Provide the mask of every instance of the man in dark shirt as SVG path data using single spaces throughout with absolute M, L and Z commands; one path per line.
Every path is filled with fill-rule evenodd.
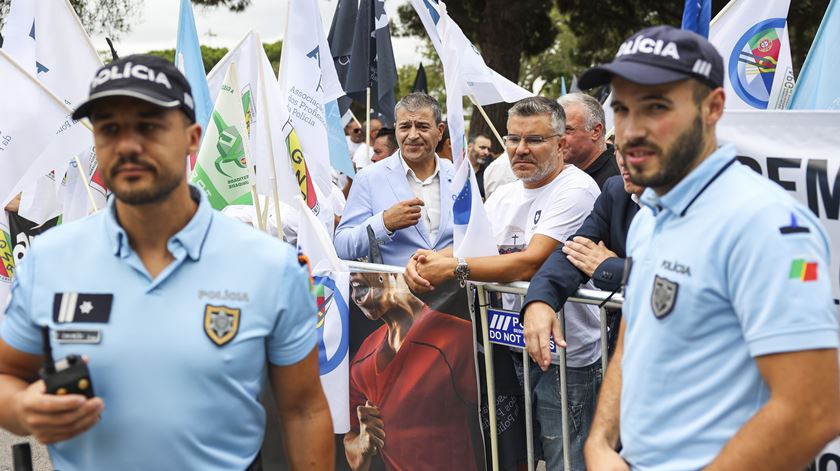
M 602 191 L 607 178 L 620 174 L 615 161 L 613 146 L 606 143 L 605 138 L 605 121 L 603 107 L 594 97 L 581 93 L 570 93 L 560 97 L 558 101 L 564 109 L 567 118 L 565 135 L 566 139 L 566 146 L 564 152 L 564 161 L 574 165 L 591 176 Z
M 588 281 L 597 267 L 608 257 L 626 257 L 626 239 L 631 221 L 639 209 L 638 199 L 644 188 L 632 182 L 620 152 L 615 152 L 615 160 L 622 176 L 608 178 L 591 212 L 575 235 L 563 244 L 559 245 L 531 280 L 521 313 L 521 321 L 524 326 L 526 346 L 533 359 L 545 370 L 551 360 L 540 347 L 540 342 L 547 339 L 552 333 L 559 334 L 559 325 L 555 314 L 564 304 L 569 296 L 575 293 L 580 285 Z M 619 315 L 611 316 L 612 332 L 617 332 Z M 621 275 L 616 273 L 615 278 L 620 279 Z M 615 336 L 609 340 L 612 346 Z

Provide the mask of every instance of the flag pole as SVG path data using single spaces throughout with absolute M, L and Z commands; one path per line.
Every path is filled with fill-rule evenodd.
M 352 110 L 347 109 L 350 114 L 353 121 L 354 121 L 361 126 L 361 124 L 352 111 Z
M 255 214 L 257 226 L 258 230 L 265 232 L 266 230 L 262 216 L 261 205 L 259 200 L 259 196 L 256 189 L 256 183 L 252 181 L 251 186 L 251 193 L 254 203 L 255 210 L 256 214 Z
M 366 123 L 365 142 L 366 148 L 365 153 L 369 156 L 370 152 L 370 122 L 371 116 L 370 112 L 371 106 L 371 91 L 370 87 L 367 87 L 366 92 Z M 366 157 L 366 161 L 369 157 Z
M 491 121 L 481 105 L 477 101 L 470 93 L 469 97 L 471 102 L 476 106 L 488 125 L 500 144 L 503 150 L 505 147 L 504 142 L 500 134 Z
M 710 20 L 710 26 L 715 24 L 728 10 L 732 8 L 737 1 L 738 0 L 730 0 L 718 13 L 714 18 Z
M 94 214 L 98 212 L 98 208 L 95 202 L 95 200 L 86 175 L 82 168 L 82 164 L 77 154 L 74 159 L 77 165 L 82 181 L 84 185 L 90 202 L 93 209 Z

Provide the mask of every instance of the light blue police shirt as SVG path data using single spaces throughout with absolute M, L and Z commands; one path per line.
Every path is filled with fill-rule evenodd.
M 838 347 L 838 323 L 830 285 L 828 237 L 815 216 L 776 185 L 735 160 L 735 146 L 726 145 L 711 155 L 670 191 L 659 198 L 650 188 L 641 196 L 645 207 L 634 217 L 628 237 L 628 254 L 633 258 L 624 307 L 626 330 L 623 353 L 620 427 L 624 458 L 637 470 L 697 470 L 710 463 L 730 438 L 767 402 L 769 393 L 753 358 L 774 353 Z
M 267 371 L 266 358 L 273 365 L 290 365 L 301 361 L 316 345 L 316 310 L 305 271 L 299 266 L 294 248 L 214 211 L 203 194 L 191 186 L 193 198 L 199 201 L 198 210 L 188 224 L 168 241 L 168 248 L 176 260 L 152 280 L 116 219 L 113 198 L 107 210 L 84 220 L 58 227 L 37 238 L 18 270 L 0 336 L 13 348 L 32 354 L 43 353 L 40 326 L 50 325 L 55 359 L 72 353 L 88 355 L 93 387 L 105 406 L 100 423 L 78 437 L 48 447 L 55 467 L 61 470 L 244 470 L 254 459 L 262 444 L 265 413 L 258 399 Z M 107 295 L 113 295 L 111 310 L 107 312 Z

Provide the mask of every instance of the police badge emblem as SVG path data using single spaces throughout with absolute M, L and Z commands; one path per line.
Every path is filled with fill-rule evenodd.
M 673 309 L 675 305 L 677 297 L 679 284 L 659 276 L 655 276 L 654 284 L 651 297 L 651 307 L 656 318 L 661 319 L 667 316 Z
M 222 346 L 230 342 L 237 335 L 240 321 L 241 309 L 235 309 L 224 306 L 215 306 L 207 304 L 205 308 L 204 321 L 204 329 L 207 336 L 218 346 Z

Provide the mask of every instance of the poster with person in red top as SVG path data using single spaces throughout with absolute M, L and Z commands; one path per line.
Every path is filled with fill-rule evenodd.
M 351 297 L 365 319 L 353 319 L 359 322 L 371 322 L 379 326 L 363 338 L 350 363 L 350 411 L 351 431 L 344 436 L 345 455 L 350 469 L 423 470 L 454 469 L 468 471 L 485 469 L 483 443 L 478 415 L 478 391 L 473 349 L 474 341 L 473 326 L 469 319 L 436 311 L 412 294 L 401 275 L 384 273 L 353 273 L 351 277 Z

